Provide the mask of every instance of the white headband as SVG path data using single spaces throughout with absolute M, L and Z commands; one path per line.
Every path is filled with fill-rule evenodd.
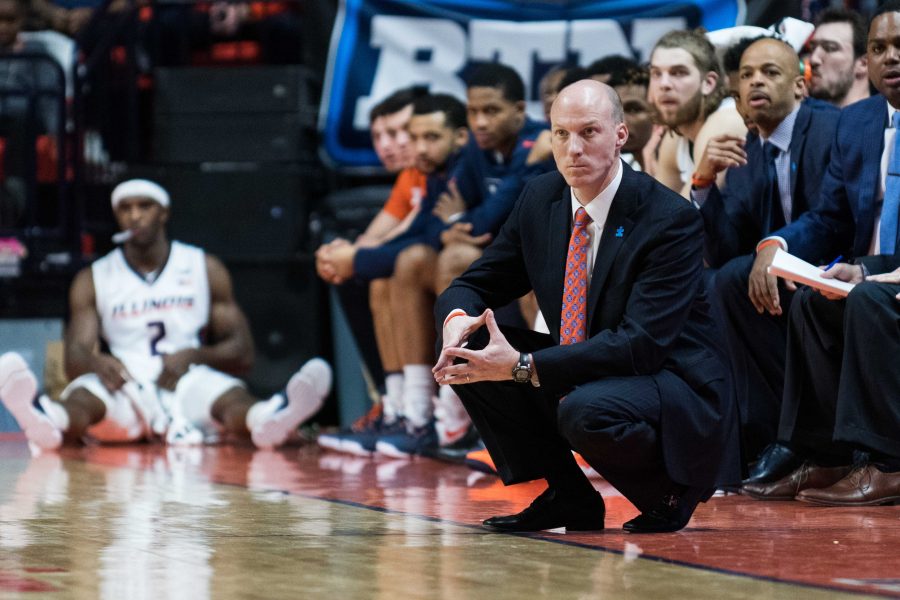
M 159 185 L 151 181 L 143 179 L 133 179 L 121 183 L 113 190 L 111 198 L 112 207 L 115 209 L 119 202 L 126 198 L 133 197 L 143 197 L 152 199 L 164 207 L 169 207 L 170 203 L 170 198 L 166 190 Z

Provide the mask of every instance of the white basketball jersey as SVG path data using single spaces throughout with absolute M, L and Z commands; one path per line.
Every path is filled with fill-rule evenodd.
M 120 247 L 93 263 L 92 272 L 97 308 L 101 323 L 101 335 L 108 345 L 112 354 L 121 360 L 131 375 L 140 381 L 149 382 L 156 380 L 162 368 L 161 354 L 170 354 L 186 348 L 195 348 L 201 345 L 201 333 L 209 321 L 210 295 L 204 250 L 173 240 L 167 261 L 154 281 L 149 282 L 128 264 Z

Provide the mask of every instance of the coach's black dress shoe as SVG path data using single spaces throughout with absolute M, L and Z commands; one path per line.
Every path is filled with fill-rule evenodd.
M 597 492 L 575 499 L 563 498 L 553 490 L 548 488 L 521 512 L 512 515 L 492 517 L 483 521 L 483 526 L 487 529 L 506 532 L 529 532 L 564 527 L 569 531 L 592 531 L 604 529 L 605 505 L 601 495 Z
M 657 506 L 646 512 L 623 524 L 623 529 L 630 533 L 663 533 L 681 530 L 687 525 L 698 503 L 709 499 L 712 495 L 714 489 L 678 486 L 678 489 L 669 494 L 665 495 Z
M 785 445 L 776 442 L 770 445 L 764 450 L 751 470 L 748 477 L 744 480 L 742 484 L 759 484 L 775 482 L 788 475 L 800 467 L 804 459 Z

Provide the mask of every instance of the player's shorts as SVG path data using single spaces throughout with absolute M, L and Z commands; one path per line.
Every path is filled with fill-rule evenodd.
M 145 439 L 151 432 L 153 420 L 158 417 L 160 409 L 170 413 L 175 405 L 189 423 L 205 432 L 217 431 L 218 427 L 211 414 L 212 407 L 216 400 L 231 389 L 246 386 L 241 380 L 203 365 L 192 365 L 178 382 L 174 392 L 160 389 L 153 383 L 129 382 L 118 391 L 111 393 L 95 373 L 84 374 L 72 381 L 63 392 L 60 399 L 64 403 L 75 389 L 83 388 L 102 401 L 107 409 L 104 419 L 87 429 L 89 435 L 102 442 L 129 442 Z

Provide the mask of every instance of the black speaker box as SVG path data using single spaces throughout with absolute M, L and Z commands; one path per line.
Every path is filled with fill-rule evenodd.
M 225 259 L 250 259 L 283 258 L 304 250 L 307 237 L 307 226 L 312 200 L 308 190 L 315 184 L 311 180 L 311 174 L 296 170 L 229 171 L 213 172 L 187 168 L 158 170 L 158 180 L 169 192 L 172 198 L 169 232 L 171 237 L 200 246 Z
M 155 113 L 162 114 L 241 113 L 282 112 L 302 113 L 308 118 L 315 117 L 317 76 L 312 70 L 298 65 L 282 66 L 212 67 L 160 68 L 155 70 Z
M 157 70 L 152 153 L 155 162 L 163 163 L 238 162 L 313 162 L 316 158 L 317 78 L 313 72 L 302 66 L 256 66 L 229 68 L 177 68 Z
M 311 162 L 316 159 L 317 135 L 314 129 L 305 127 L 296 113 L 237 113 L 231 114 L 222 113 L 218 114 L 173 114 L 157 116 L 153 136 L 152 150 L 154 162 L 160 163 L 251 162 Z

